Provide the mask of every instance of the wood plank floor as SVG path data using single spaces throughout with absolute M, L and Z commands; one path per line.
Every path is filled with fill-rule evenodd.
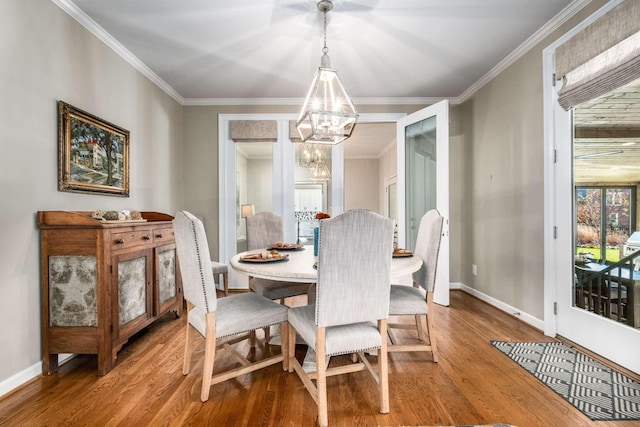
M 183 376 L 181 371 L 185 320 L 167 316 L 131 340 L 120 352 L 114 369 L 104 377 L 96 376 L 97 362 L 95 356 L 79 356 L 63 365 L 56 375 L 39 377 L 0 400 L 0 425 L 25 426 L 313 426 L 316 420 L 316 406 L 295 373 L 288 374 L 278 365 L 212 387 L 210 400 L 204 404 L 199 401 L 203 354 L 195 354 L 191 375 Z M 437 306 L 436 318 L 439 330 L 440 362 L 434 365 L 425 354 L 398 353 L 390 354 L 390 414 L 380 415 L 378 400 L 372 380 L 365 372 L 329 378 L 329 424 L 339 426 L 372 426 L 484 424 L 502 422 L 522 427 L 559 426 L 587 426 L 610 427 L 639 426 L 639 421 L 593 422 L 493 347 L 489 340 L 546 341 L 550 339 L 531 327 L 461 291 L 452 291 L 450 308 Z M 276 345 L 255 349 L 255 355 L 281 351 Z M 228 365 L 234 362 L 225 356 L 220 364 Z M 297 356 L 302 357 L 305 349 L 298 345 Z M 339 357 L 331 363 L 342 363 Z

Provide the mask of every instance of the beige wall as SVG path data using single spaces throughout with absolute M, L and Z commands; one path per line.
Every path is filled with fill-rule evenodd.
M 218 114 L 249 113 L 296 113 L 298 106 L 180 106 L 50 1 L 35 0 L 1 0 L 0 5 L 0 152 L 0 189 L 2 200 L 0 235 L 0 312 L 4 317 L 0 330 L 4 345 L 0 361 L 0 382 L 27 370 L 40 362 L 39 236 L 34 213 L 39 210 L 142 209 L 171 213 L 184 208 L 204 216 L 213 256 L 218 257 Z M 465 284 L 542 319 L 543 287 L 543 194 L 542 49 L 606 2 L 594 0 L 584 11 L 485 86 L 461 106 L 451 106 L 450 195 L 451 281 Z M 57 100 L 63 100 L 131 131 L 131 196 L 127 198 L 57 192 Z M 361 113 L 414 112 L 423 106 L 366 106 L 358 106 Z M 479 265 L 479 276 L 471 276 L 471 263 Z
M 543 319 L 543 259 L 544 251 L 543 228 L 544 191 L 543 78 L 552 78 L 542 75 L 542 50 L 607 2 L 595 0 L 571 20 L 479 90 L 462 105 L 462 126 L 455 142 L 462 155 L 459 159 L 462 198 L 458 202 L 461 215 L 459 220 L 461 235 L 452 237 L 452 247 L 457 243 L 461 249 L 461 282 L 539 319 Z M 471 264 L 478 265 L 478 276 L 471 275 Z
M 1 0 L 0 5 L 0 165 L 0 255 L 0 311 L 3 319 L 0 323 L 3 350 L 0 354 L 0 382 L 36 366 L 39 370 L 41 357 L 40 304 L 39 232 L 36 223 L 36 211 L 41 210 L 108 210 L 133 209 L 172 212 L 182 204 L 182 177 L 183 163 L 181 143 L 183 133 L 182 106 L 135 70 L 51 1 L 33 0 Z M 69 193 L 57 191 L 57 114 L 56 103 L 60 99 L 130 131 L 130 194 L 128 198 Z
M 371 210 L 378 213 L 383 214 L 380 210 L 379 191 L 379 159 L 345 159 L 344 164 L 344 204 L 345 210 L 355 209 L 358 208 Z
M 217 260 L 219 255 L 218 244 L 219 237 L 218 177 L 218 114 L 272 114 L 297 113 L 300 106 L 184 106 L 184 137 L 185 175 L 184 208 L 196 212 L 205 218 L 205 224 L 212 256 Z M 377 106 L 366 105 L 357 107 L 360 113 L 410 113 L 424 107 L 419 105 Z

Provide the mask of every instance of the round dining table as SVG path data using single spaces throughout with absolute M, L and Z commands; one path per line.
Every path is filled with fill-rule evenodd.
M 255 250 L 243 252 L 236 255 L 231 258 L 230 263 L 233 269 L 253 277 L 292 282 L 317 282 L 317 270 L 313 267 L 317 258 L 313 253 L 313 246 L 309 245 L 293 250 L 279 250 L 280 254 L 287 255 L 287 259 L 270 262 L 250 262 L 242 261 L 241 258 L 248 255 L 262 252 L 264 250 Z M 392 257 L 391 270 L 391 278 L 395 278 L 408 275 L 420 269 L 422 262 L 421 258 L 417 256 Z

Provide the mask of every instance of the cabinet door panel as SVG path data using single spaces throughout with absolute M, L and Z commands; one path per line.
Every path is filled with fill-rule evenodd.
M 173 307 L 180 293 L 179 284 L 176 249 L 174 244 L 156 247 L 156 270 L 155 275 L 157 283 L 156 296 L 156 315 L 161 314 Z
M 115 291 L 114 317 L 117 321 L 114 325 L 115 338 L 125 338 L 151 319 L 152 315 L 152 250 L 141 250 L 114 257 L 114 266 L 115 270 L 113 277 L 116 282 Z

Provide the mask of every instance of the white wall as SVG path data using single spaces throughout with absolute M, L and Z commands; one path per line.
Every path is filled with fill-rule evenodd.
M 25 374 L 40 372 L 41 346 L 39 239 L 36 217 L 37 210 L 63 210 L 130 209 L 159 211 L 172 213 L 183 205 L 182 106 L 140 74 L 52 2 L 40 0 L 1 0 L 0 5 L 0 153 L 0 282 L 0 341 L 4 344 L 0 356 L 0 383 L 18 385 Z M 56 103 L 60 99 L 130 131 L 130 198 L 61 192 L 57 190 L 58 129 Z
M 379 160 L 379 212 L 384 214 L 385 212 L 387 200 L 386 189 L 387 181 L 397 176 L 397 147 L 395 139 L 383 152 Z
M 248 178 L 247 189 L 247 197 L 248 203 L 255 205 L 255 212 L 273 212 L 273 160 L 269 159 L 249 159 L 247 166 Z
M 379 172 L 379 163 L 378 159 L 344 159 L 344 201 L 345 211 L 358 208 L 367 209 L 383 214 L 380 209 Z

